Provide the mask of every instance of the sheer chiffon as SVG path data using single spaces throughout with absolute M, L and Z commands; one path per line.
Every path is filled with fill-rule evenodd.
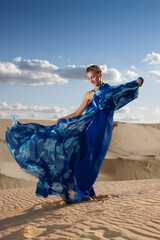
M 12 155 L 24 171 L 37 177 L 39 180 L 37 184 L 36 195 L 45 197 L 57 194 L 67 203 L 72 203 L 80 200 L 84 197 L 94 196 L 95 192 L 93 187 L 110 144 L 112 133 L 114 111 L 122 107 L 134 99 L 138 97 L 138 90 L 139 86 L 136 80 L 129 83 L 123 84 L 116 86 L 111 86 L 105 83 L 95 92 L 92 102 L 89 103 L 84 114 L 77 117 L 66 119 L 61 119 L 58 125 L 46 126 L 34 123 L 21 124 L 13 118 L 13 124 L 11 129 L 8 128 L 6 132 L 6 141 Z

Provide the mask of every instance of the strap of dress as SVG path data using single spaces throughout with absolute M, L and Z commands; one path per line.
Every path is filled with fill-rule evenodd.
M 97 91 L 93 90 L 91 91 L 95 92 Z

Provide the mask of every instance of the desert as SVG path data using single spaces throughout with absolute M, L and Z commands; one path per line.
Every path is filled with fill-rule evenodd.
M 5 132 L 7 127 L 11 127 L 11 119 L 0 119 L 0 194 L 0 237 L 5 240 L 16 239 L 62 239 L 115 239 L 119 240 L 126 239 L 149 239 L 160 239 L 160 204 L 159 200 L 160 196 L 159 180 L 160 176 L 160 124 L 141 124 L 121 122 L 114 122 L 112 140 L 107 154 L 105 158 L 99 175 L 95 185 L 96 193 L 104 196 L 96 200 L 87 202 L 81 201 L 81 202 L 69 205 L 65 203 L 57 196 L 50 196 L 47 198 L 36 197 L 35 192 L 37 179 L 23 172 L 10 153 L 7 147 L 5 139 Z M 23 123 L 31 121 L 46 125 L 53 125 L 54 121 L 38 120 L 18 120 Z

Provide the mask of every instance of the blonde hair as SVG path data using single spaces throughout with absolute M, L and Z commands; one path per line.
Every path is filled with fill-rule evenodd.
M 102 73 L 102 72 L 101 68 L 96 65 L 90 65 L 88 68 L 87 66 L 86 73 L 92 71 L 93 71 L 98 74 Z

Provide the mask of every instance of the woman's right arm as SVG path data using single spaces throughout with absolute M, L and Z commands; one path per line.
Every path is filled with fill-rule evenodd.
M 66 119 L 78 116 L 82 114 L 86 108 L 88 104 L 90 101 L 90 94 L 91 93 L 87 92 L 84 97 L 82 102 L 77 111 L 70 114 L 64 117 L 58 119 L 55 124 L 57 125 L 61 119 Z

